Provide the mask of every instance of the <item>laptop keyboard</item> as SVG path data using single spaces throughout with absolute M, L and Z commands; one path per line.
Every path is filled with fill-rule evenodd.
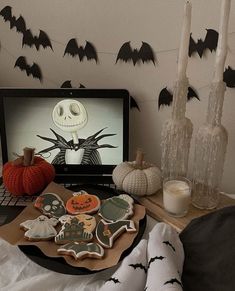
M 38 196 L 12 196 L 12 194 L 5 189 L 4 184 L 1 184 L 0 187 L 0 206 L 27 206 L 31 203 L 35 201 Z M 109 187 L 111 188 L 115 188 L 115 185 L 113 184 L 99 184 L 97 185 Z M 67 188 L 77 185 L 78 184 L 62 184 L 63 186 Z

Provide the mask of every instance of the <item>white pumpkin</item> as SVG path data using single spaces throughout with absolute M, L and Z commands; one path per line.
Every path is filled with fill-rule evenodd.
M 137 152 L 136 161 L 130 162 L 124 162 L 116 166 L 113 171 L 112 177 L 114 182 L 118 189 L 120 189 L 128 193 L 133 195 L 140 196 L 151 195 L 157 192 L 161 187 L 161 172 L 159 168 L 152 164 L 146 163 L 143 159 L 143 152 Z

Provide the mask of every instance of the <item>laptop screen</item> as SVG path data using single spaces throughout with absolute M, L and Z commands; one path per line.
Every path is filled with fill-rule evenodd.
M 1 107 L 1 135 L 3 162 L 15 159 L 15 154 L 22 155 L 23 147 L 31 147 L 35 148 L 35 153 L 54 165 L 57 174 L 110 174 L 115 166 L 123 161 L 128 159 L 129 95 L 126 90 L 105 90 L 73 89 L 0 89 Z

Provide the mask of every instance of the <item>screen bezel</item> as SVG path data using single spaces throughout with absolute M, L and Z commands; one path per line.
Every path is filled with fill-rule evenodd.
M 8 162 L 7 138 L 6 133 L 5 119 L 4 104 L 4 100 L 9 97 L 42 98 L 102 98 L 119 98 L 123 100 L 123 161 L 128 161 L 129 145 L 129 107 L 130 101 L 129 92 L 124 89 L 73 89 L 69 88 L 47 89 L 41 89 L 9 88 L 0 88 L 0 133 L 1 137 L 2 157 L 3 164 Z M 57 175 L 78 175 L 101 174 L 111 174 L 113 170 L 116 165 L 69 165 L 54 165 Z

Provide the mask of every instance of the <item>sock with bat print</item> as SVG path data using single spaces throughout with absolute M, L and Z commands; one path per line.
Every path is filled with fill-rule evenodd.
M 163 223 L 158 223 L 149 234 L 149 237 L 147 251 L 147 257 L 148 261 L 147 268 L 147 278 L 146 285 L 144 290 L 150 291 L 153 290 L 176 290 L 182 291 L 181 275 L 182 273 L 184 258 L 184 253 L 183 246 L 175 229 L 173 229 L 170 225 Z
M 143 291 L 145 284 L 146 280 L 147 264 L 147 241 L 143 238 L 138 245 L 133 249 L 130 255 L 125 258 L 122 262 L 120 266 L 116 271 L 104 284 L 99 290 L 102 291 L 111 291 L 109 290 L 116 291 L 114 290 L 121 291 Z

